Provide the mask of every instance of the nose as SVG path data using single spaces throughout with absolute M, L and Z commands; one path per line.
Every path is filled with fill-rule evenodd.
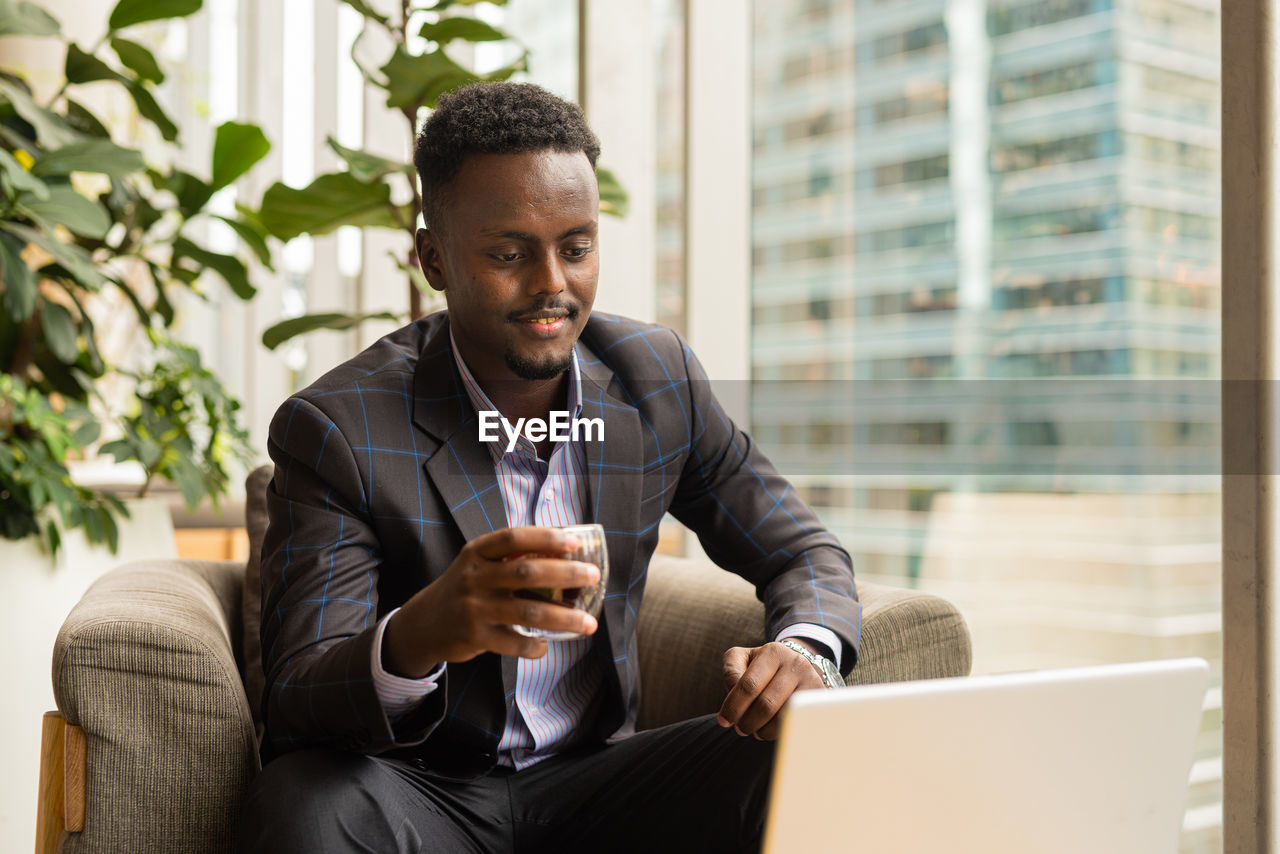
M 532 294 L 554 295 L 563 292 L 566 288 L 567 284 L 563 260 L 557 250 L 543 253 L 539 263 L 533 265 L 527 284 L 528 292 Z

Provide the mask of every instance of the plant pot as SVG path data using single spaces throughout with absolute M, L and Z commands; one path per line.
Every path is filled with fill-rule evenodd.
M 0 766 L 6 770 L 0 778 L 0 839 L 10 840 L 16 851 L 33 846 L 42 713 L 55 709 L 51 676 L 53 643 L 64 619 L 90 585 L 109 569 L 132 560 L 176 557 L 172 524 L 168 505 L 162 498 L 126 499 L 132 518 L 120 520 L 119 550 L 114 556 L 103 546 L 90 546 L 79 531 L 67 532 L 56 562 L 30 538 L 20 541 L 0 540 L 0 650 L 6 655 L 3 676 L 6 699 L 0 707 L 0 730 L 10 735 L 0 743 Z

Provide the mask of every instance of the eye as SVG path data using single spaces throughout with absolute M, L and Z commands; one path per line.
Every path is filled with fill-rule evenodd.
M 591 253 L 593 247 L 587 246 L 582 246 L 578 247 L 570 247 L 565 249 L 563 254 L 572 259 L 580 259 L 585 257 Z
M 519 253 L 498 253 L 490 255 L 490 257 L 502 263 L 513 263 L 521 257 Z

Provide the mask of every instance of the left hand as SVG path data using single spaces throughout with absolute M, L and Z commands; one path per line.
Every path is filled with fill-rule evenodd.
M 779 713 L 794 691 L 823 688 L 823 681 L 814 666 L 800 654 L 775 641 L 752 649 L 740 647 L 731 648 L 724 655 L 723 671 L 727 694 L 718 716 L 718 723 L 723 727 L 733 726 L 738 734 L 764 740 L 774 740 L 778 737 Z M 800 638 L 790 638 L 812 650 L 813 645 Z

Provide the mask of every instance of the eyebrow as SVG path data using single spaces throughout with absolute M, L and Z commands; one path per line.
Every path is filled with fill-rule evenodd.
M 512 230 L 504 231 L 484 229 L 480 232 L 483 237 L 496 237 L 528 242 L 532 242 L 536 240 L 535 236 L 526 232 Z M 597 224 L 593 222 L 579 225 L 569 229 L 555 239 L 560 240 L 576 234 L 585 233 L 596 230 Z

